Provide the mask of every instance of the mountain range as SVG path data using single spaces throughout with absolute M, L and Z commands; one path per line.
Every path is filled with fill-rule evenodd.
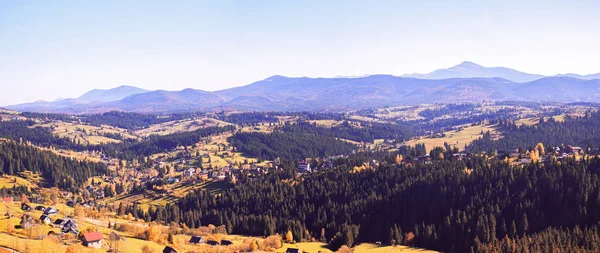
M 487 68 L 471 62 L 464 62 L 451 68 L 437 70 L 427 74 L 416 74 L 400 76 L 384 75 L 374 75 L 351 78 L 320 78 L 272 76 L 266 79 L 243 86 L 212 92 L 193 89 L 186 89 L 179 91 L 167 91 L 163 90 L 149 91 L 131 86 L 122 86 L 107 90 L 91 90 L 78 98 L 57 100 L 53 102 L 38 102 L 9 106 L 5 108 L 21 111 L 56 112 L 67 113 L 95 113 L 115 110 L 150 113 L 194 111 L 201 110 L 226 110 L 230 109 L 260 111 L 334 111 L 396 105 L 410 105 L 426 103 L 473 102 L 508 100 L 570 102 L 594 102 L 600 100 L 600 85 L 599 74 L 584 76 L 570 74 L 547 77 L 540 75 L 524 73 L 512 69 L 500 67 Z

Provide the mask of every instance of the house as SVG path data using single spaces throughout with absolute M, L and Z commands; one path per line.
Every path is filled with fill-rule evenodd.
M 66 202 L 66 205 L 70 207 L 74 207 L 75 206 L 75 202 L 71 200 L 70 200 Z
M 195 174 L 196 170 L 192 168 L 190 168 L 184 171 L 184 177 L 191 177 Z
M 286 251 L 286 253 L 301 253 L 303 252 L 299 249 L 293 248 L 287 248 Z
M 178 183 L 179 181 L 179 179 L 175 178 L 171 178 L 173 177 L 169 178 L 166 180 L 167 185 L 168 184 Z
M 92 232 L 86 233 L 83 235 L 82 244 L 85 246 L 93 248 L 101 248 L 103 239 L 102 233 L 101 233 L 97 231 L 96 232 Z
M 79 233 L 78 228 L 74 227 L 63 227 L 63 229 L 61 229 L 61 233 L 66 234 L 71 233 L 75 235 L 78 235 Z
M 65 218 L 64 220 L 62 219 L 56 219 L 53 224 L 56 228 L 57 227 L 61 228 L 61 232 L 64 233 L 68 233 L 79 234 L 78 226 L 76 222 L 70 218 Z
M 213 240 L 209 240 L 205 243 L 212 246 L 220 245 L 219 244 L 219 242 Z
M 221 245 L 225 246 L 232 245 L 233 243 L 232 241 L 228 240 L 221 240 Z
M 566 147 L 565 150 L 568 153 L 575 154 L 579 154 L 583 152 L 583 149 L 580 147 L 574 146 L 570 146 L 570 145 Z
M 55 227 L 59 227 L 62 228 L 64 224 L 65 221 L 62 219 L 56 219 L 53 223 L 53 224 Z
M 204 238 L 200 236 L 192 236 L 189 241 L 189 243 L 194 244 L 201 244 L 205 242 Z
M 51 224 L 51 220 L 50 219 L 47 215 L 44 214 L 40 216 L 40 222 L 46 225 L 47 225 Z
M 29 204 L 23 203 L 22 202 L 21 209 L 25 211 L 30 211 L 32 210 L 31 206 L 27 205 Z
M 312 172 L 311 171 L 310 164 L 308 162 L 304 161 L 299 161 L 298 165 L 297 166 L 300 173 Z
M 171 247 L 170 246 L 166 246 L 163 250 L 163 253 L 177 253 L 177 251 Z
M 40 205 L 39 205 L 35 207 L 35 210 L 40 211 L 44 211 L 45 209 L 45 207 Z
M 44 210 L 44 214 L 49 215 L 54 215 L 58 214 L 58 210 L 52 207 L 48 207 Z

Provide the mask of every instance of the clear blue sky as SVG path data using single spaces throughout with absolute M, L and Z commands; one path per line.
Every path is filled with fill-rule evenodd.
M 467 60 L 486 66 L 505 66 L 528 72 L 548 75 L 570 72 L 585 74 L 600 72 L 600 1 L 350 1 L 108 1 L 41 1 L 1 0 L 0 5 L 0 105 L 78 96 L 90 89 L 132 85 L 148 89 L 179 90 L 185 88 L 214 90 L 243 85 L 274 75 L 324 77 L 385 73 L 398 75 L 417 72 L 421 73 L 452 66 Z

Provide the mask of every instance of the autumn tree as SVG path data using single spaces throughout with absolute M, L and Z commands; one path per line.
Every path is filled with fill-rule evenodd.
M 539 154 L 540 155 L 544 155 L 545 153 L 545 149 L 543 144 L 542 143 L 538 143 L 535 148 L 538 150 Z
M 291 230 L 288 230 L 285 236 L 286 242 L 291 243 L 293 242 L 293 235 Z
M 400 164 L 403 160 L 403 156 L 401 154 L 397 154 L 395 160 L 396 164 Z

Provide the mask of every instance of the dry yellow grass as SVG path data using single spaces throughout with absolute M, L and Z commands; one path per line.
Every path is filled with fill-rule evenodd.
M 11 188 L 16 185 L 17 186 L 28 186 L 33 188 L 37 187 L 36 185 L 25 179 L 17 176 L 13 176 L 3 175 L 0 179 L 0 188 Z
M 385 246 L 381 247 L 374 244 L 361 244 L 353 248 L 354 252 L 359 253 L 363 252 L 368 253 L 377 253 L 396 252 L 411 253 L 415 252 L 430 253 L 436 252 L 437 251 L 425 250 L 427 249 L 416 248 L 405 246 L 399 245 L 401 246 Z
M 474 140 L 478 138 L 482 137 L 481 132 L 485 132 L 490 131 L 493 135 L 499 133 L 495 130 L 496 125 L 481 125 L 475 126 L 466 127 L 459 131 L 451 131 L 445 132 L 446 137 L 438 138 L 424 138 L 411 140 L 403 143 L 407 145 L 424 144 L 427 152 L 436 147 L 444 147 L 444 143 L 448 143 L 451 147 L 456 147 L 460 150 L 463 150 L 465 145 L 469 144 Z
M 411 253 L 415 252 L 432 253 L 437 251 L 425 250 L 427 249 L 414 248 L 406 246 L 377 246 L 376 244 L 364 243 L 354 247 L 352 252 L 361 253 L 377 253 L 398 252 Z M 320 252 L 327 253 L 333 252 L 327 248 L 327 244 L 322 243 L 318 242 L 303 242 L 305 243 L 289 244 L 284 244 L 282 248 L 278 249 L 277 252 L 285 252 L 287 248 L 296 248 L 302 250 L 303 252 L 314 253 Z

